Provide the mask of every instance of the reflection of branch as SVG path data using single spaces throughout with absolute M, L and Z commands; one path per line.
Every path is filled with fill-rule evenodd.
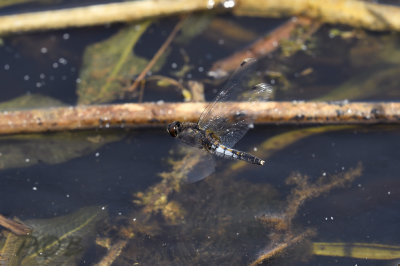
M 186 121 L 196 121 L 207 104 L 203 103 L 150 103 L 132 104 L 121 104 L 63 107 L 56 108 L 0 112 L 0 134 L 10 134 L 68 130 L 136 126 L 164 126 L 173 120 Z M 246 110 L 242 112 L 254 118 L 256 123 L 267 123 L 308 124 L 312 123 L 333 124 L 347 124 L 400 123 L 400 103 L 391 102 L 371 103 L 337 103 L 315 102 L 229 102 L 219 105 L 221 114 L 230 117 L 237 115 L 238 110 Z
M 114 244 L 110 247 L 107 253 L 102 259 L 99 263 L 95 264 L 95 266 L 109 266 L 113 264 L 113 263 L 118 257 L 121 253 L 124 248 L 128 242 L 127 240 L 123 239 L 124 240 L 120 240 Z

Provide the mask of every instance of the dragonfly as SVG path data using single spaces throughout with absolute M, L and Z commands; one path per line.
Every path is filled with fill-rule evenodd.
M 221 103 L 232 101 L 244 101 L 248 102 L 265 101 L 270 99 L 273 93 L 272 87 L 265 83 L 259 83 L 253 86 L 249 86 L 251 75 L 254 71 L 257 60 L 250 58 L 246 58 L 241 64 L 218 94 L 213 102 L 208 105 L 201 115 L 197 123 L 174 121 L 168 125 L 167 130 L 172 137 L 177 138 L 187 145 L 197 148 L 215 156 L 222 158 L 236 160 L 241 160 L 252 164 L 261 165 L 265 165 L 265 160 L 259 158 L 249 153 L 232 148 L 246 133 L 253 126 L 254 118 L 246 114 L 246 110 L 237 110 L 233 117 L 229 117 L 223 112 Z M 205 174 L 188 177 L 188 182 L 195 182 L 200 180 L 208 175 Z M 204 157 L 203 166 L 211 168 L 214 164 L 209 157 Z

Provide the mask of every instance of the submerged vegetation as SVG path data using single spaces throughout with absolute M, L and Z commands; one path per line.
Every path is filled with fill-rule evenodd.
M 40 114 L 57 124 L 62 132 L 27 134 L 8 134 L 18 121 L 5 121 L 0 128 L 0 195 L 4 203 L 0 209 L 0 265 L 208 265 L 311 264 L 320 256 L 354 259 L 389 260 L 400 258 L 399 244 L 389 236 L 398 235 L 397 223 L 390 224 L 386 233 L 380 224 L 374 228 L 382 237 L 364 239 L 362 234 L 369 229 L 365 221 L 359 234 L 349 234 L 359 227 L 357 218 L 375 213 L 376 217 L 390 214 L 391 221 L 398 219 L 397 209 L 389 205 L 398 199 L 397 160 L 399 153 L 397 126 L 324 125 L 329 119 L 325 117 L 322 125 L 282 127 L 273 125 L 255 130 L 243 148 L 267 161 L 266 166 L 258 168 L 240 161 L 219 162 L 215 165 L 203 160 L 198 151 L 172 144 L 166 133 L 158 140 L 155 135 L 164 132 L 128 128 L 125 120 L 115 123 L 106 116 L 91 124 L 77 113 L 69 113 L 75 120 L 75 128 L 97 127 L 89 131 L 64 131 L 70 122 L 67 118 L 40 111 L 60 107 L 72 112 L 71 102 L 85 110 L 85 105 L 102 103 L 113 104 L 110 111 L 120 113 L 125 102 L 168 102 L 177 101 L 196 102 L 211 98 L 245 56 L 259 59 L 254 78 L 274 86 L 274 100 L 296 100 L 335 101 L 339 105 L 346 105 L 347 101 L 378 100 L 382 102 L 364 115 L 365 120 L 391 117 L 391 122 L 399 122 L 397 105 L 392 108 L 384 100 L 400 100 L 397 78 L 399 67 L 398 33 L 378 33 L 365 30 L 398 30 L 398 18 L 384 17 L 399 8 L 361 1 L 351 0 L 346 2 L 360 8 L 358 13 L 351 13 L 342 0 L 338 6 L 326 5 L 334 11 L 342 7 L 341 17 L 332 18 L 328 9 L 315 4 L 313 11 L 299 12 L 309 17 L 285 18 L 300 11 L 287 8 L 290 1 L 267 1 L 256 11 L 257 1 L 219 1 L 193 1 L 189 9 L 203 12 L 189 14 L 171 4 L 159 1 L 157 13 L 145 13 L 145 17 L 117 19 L 105 16 L 111 22 L 129 20 L 129 24 L 109 25 L 92 29 L 105 36 L 90 35 L 92 27 L 66 33 L 50 32 L 2 36 L 1 51 L 9 61 L 0 66 L 4 80 L 10 80 L 10 73 L 32 83 L 25 92 L 9 90 L 26 83 L 6 84 L 8 92 L 1 95 L 0 115 L 13 114 L 21 125 L 34 121 L 39 128 L 44 122 Z M 105 23 L 89 11 L 88 19 L 40 28 L 44 29 Z M 66 4 L 62 1 L 19 0 L 3 2 L 0 6 L 31 4 Z M 146 118 L 158 125 L 167 123 L 162 110 L 151 109 Z M 148 0 L 112 4 L 118 10 L 138 4 L 155 4 Z M 187 185 L 188 175 L 194 171 L 209 178 Z M 333 222 L 337 215 L 342 219 L 336 223 L 347 226 L 340 234 L 326 223 Z M 14 67 L 22 54 L 25 60 L 32 60 L 30 69 Z M 240 18 L 232 15 L 284 17 L 287 21 L 265 18 Z M 170 18 L 154 17 L 168 12 L 185 14 Z M 70 35 L 80 36 L 63 48 L 60 42 L 69 40 Z M 24 72 L 34 71 L 36 61 L 38 81 Z M 311 119 L 300 115 L 294 121 L 299 124 Z M 347 114 L 357 121 L 356 110 L 347 109 Z M 42 64 L 51 62 L 51 69 L 44 74 Z M 68 80 L 72 93 L 68 94 L 63 86 Z M 66 15 L 88 9 L 64 10 Z M 36 30 L 37 24 L 20 31 Z M 136 110 L 148 111 L 143 103 Z M 80 48 L 81 55 L 68 46 Z M 91 109 L 94 117 L 101 109 Z M 26 20 L 30 19 L 38 14 L 27 14 Z M 12 32 L 16 29 L 6 28 L 1 32 Z M 186 118 L 181 109 L 174 112 Z M 33 42 L 38 51 L 30 52 Z M 17 110 L 28 110 L 23 117 Z M 276 8 L 272 15 L 268 5 Z M 98 13 L 107 5 L 99 5 Z M 345 115 L 337 108 L 337 116 Z M 350 21 L 352 15 L 361 19 Z

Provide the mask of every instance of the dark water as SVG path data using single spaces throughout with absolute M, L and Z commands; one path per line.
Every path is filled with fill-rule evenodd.
M 144 218 L 143 206 L 136 204 L 138 193 L 149 193 L 150 189 L 162 183 L 159 173 L 171 171 L 171 160 L 176 161 L 180 158 L 172 152 L 177 144 L 166 132 L 164 128 L 100 130 L 68 134 L 50 133 L 42 136 L 2 137 L 0 141 L 0 214 L 26 221 L 38 218 L 50 227 L 55 227 L 52 218 L 73 213 L 87 206 L 100 206 L 107 215 L 96 228 L 97 237 L 111 238 L 113 243 L 127 236 L 119 229 L 133 228 L 135 236 L 131 238 L 114 265 L 130 265 L 137 263 L 144 265 L 238 265 L 249 264 L 265 251 L 285 241 L 285 236 L 299 235 L 311 228 L 316 234 L 264 264 L 283 265 L 397 265 L 395 260 L 354 259 L 348 252 L 343 256 L 314 256 L 311 251 L 312 242 L 363 243 L 399 246 L 400 164 L 400 129 L 396 126 L 370 126 L 343 128 L 320 128 L 320 132 L 290 139 L 287 134 L 319 126 L 300 126 L 258 125 L 238 143 L 237 148 L 260 156 L 268 154 L 267 163 L 264 167 L 250 166 L 231 171 L 236 162 L 218 161 L 215 173 L 202 182 L 183 186 L 178 190 L 168 194 L 164 189 L 151 195 L 166 194 L 170 205 L 161 209 L 154 208 L 154 213 Z M 275 100 L 304 100 L 399 101 L 398 81 L 400 40 L 398 34 L 366 32 L 343 26 L 324 25 L 317 31 L 301 50 L 286 58 L 279 50 L 259 60 L 263 68 L 281 73 L 284 78 L 266 78 L 275 88 Z M 105 40 L 120 30 L 124 25 L 112 25 L 5 36 L 0 51 L 0 101 L 6 101 L 29 94 L 41 94 L 71 105 L 78 102 L 77 89 L 85 48 L 89 45 Z M 206 73 L 213 63 L 249 45 L 252 41 L 224 35 L 217 41 L 214 37 L 216 28 L 209 28 L 186 43 L 173 43 L 167 61 L 155 75 L 171 76 L 174 69 L 171 64 L 185 65 L 185 56 L 190 59 L 191 70 L 181 79 L 204 81 L 206 98 L 210 101 L 219 87 L 211 86 Z M 277 231 L 257 222 L 256 215 L 284 214 L 295 186 L 284 181 L 295 172 L 309 176 L 308 183 L 322 186 L 332 180 L 317 180 L 334 175 L 338 178 L 358 164 L 362 164 L 362 173 L 341 187 L 335 187 L 307 200 L 299 208 L 291 221 L 291 228 L 287 231 Z M 153 23 L 134 48 L 133 53 L 147 59 L 151 58 L 177 22 L 177 18 L 168 18 Z M 247 30 L 253 34 L 254 40 L 280 25 L 285 20 L 253 18 L 239 18 L 224 14 L 215 17 Z M 95 264 L 105 255 L 106 250 L 95 244 L 93 231 L 78 260 L 80 265 Z M 144 101 L 181 101 L 182 97 L 174 90 L 167 91 L 149 86 L 145 91 Z M 274 136 L 285 145 L 271 147 L 262 144 Z M 354 34 L 349 38 L 333 37 L 332 30 Z M 39 7 L 33 4 L 20 5 L 21 11 Z M 163 216 L 168 208 L 174 213 L 170 221 Z M 149 228 L 134 224 L 141 219 Z M 303 75 L 305 69 L 312 69 L 311 74 Z M 113 101 L 138 101 L 134 98 Z M 16 11 L 8 8 L 3 13 Z

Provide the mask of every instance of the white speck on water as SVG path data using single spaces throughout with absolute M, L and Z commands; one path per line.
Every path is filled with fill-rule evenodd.
M 176 69 L 178 65 L 176 65 L 178 64 L 174 62 L 172 63 L 171 64 L 171 68 Z
M 275 80 L 273 79 L 271 79 L 270 82 L 273 86 L 275 84 Z
M 210 9 L 214 8 L 215 4 L 215 1 L 213 0 L 209 0 L 207 3 L 207 8 Z
M 343 167 L 342 165 L 341 170 L 344 171 L 345 169 L 344 165 Z
M 327 174 L 328 173 L 324 172 L 323 171 L 322 176 L 326 176 Z
M 391 195 L 391 192 L 389 191 L 386 193 L 389 195 Z
M 31 188 L 33 189 L 31 190 L 37 191 L 39 189 L 35 186 Z
M 53 68 L 58 68 L 58 63 L 56 62 L 55 61 L 52 65 Z
M 235 5 L 236 4 L 234 0 L 228 0 L 223 3 L 224 8 L 233 8 Z
M 71 196 L 68 194 L 66 194 L 66 197 L 69 198 Z
M 136 218 L 131 219 L 135 222 L 136 222 Z
M 330 219 L 333 220 L 335 219 L 331 216 Z
M 312 158 L 315 158 L 316 156 L 313 152 L 311 155 Z
M 68 40 L 70 38 L 70 34 L 68 33 L 64 33 L 62 37 L 64 40 Z
M 253 129 L 254 127 L 254 123 L 252 123 L 248 125 L 248 128 Z
M 258 150 L 257 146 L 256 148 L 255 146 L 253 149 L 254 152 L 257 152 Z
M 224 45 L 225 42 L 224 39 L 219 39 L 218 42 L 219 45 Z
M 105 210 L 106 208 L 107 207 L 103 206 L 102 205 L 101 210 Z
M 68 62 L 65 58 L 59 58 L 58 61 L 60 64 L 66 65 Z
M 39 75 L 40 79 L 44 79 L 46 77 L 44 73 L 42 73 Z
M 164 100 L 159 100 L 155 103 L 159 105 L 164 104 Z
M 31 162 L 30 161 L 30 158 L 26 158 L 25 161 L 27 163 Z
M 325 217 L 326 222 L 328 219 L 328 217 Z
M 192 78 L 192 74 L 190 73 L 189 73 L 185 76 L 189 79 L 191 79 Z
M 61 80 L 65 81 L 67 78 L 66 74 L 65 76 L 64 74 L 61 78 Z
M 118 216 L 119 214 L 121 217 L 122 213 L 123 212 L 118 212 Z
M 362 185 L 360 183 L 356 186 L 361 187 L 362 187 Z
M 307 47 L 304 43 L 301 48 L 301 49 L 305 51 L 306 49 L 307 51 Z
M 48 51 L 49 50 L 45 47 L 42 47 L 40 50 L 40 51 L 42 54 L 46 54 Z
M 110 128 L 110 124 L 108 123 L 106 123 L 105 126 L 105 128 Z
M 76 81 L 77 84 L 81 83 L 81 79 L 79 78 L 77 78 Z
M 100 155 L 99 151 L 98 153 L 97 151 L 95 154 L 95 157 L 99 157 Z
M 204 67 L 200 66 L 199 68 L 198 66 L 198 71 L 201 72 L 205 71 L 204 70 Z
M 9 64 L 5 64 L 4 67 L 5 70 L 9 70 L 10 69 L 10 65 Z
M 42 87 L 43 84 L 40 82 L 36 82 L 36 87 L 38 88 Z

